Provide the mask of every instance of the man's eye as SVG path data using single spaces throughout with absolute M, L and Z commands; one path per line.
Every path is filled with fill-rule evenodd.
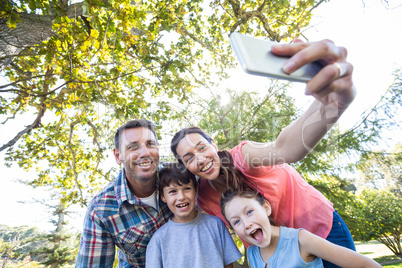
M 148 146 L 151 147 L 155 147 L 157 145 L 156 142 L 151 142 L 153 141 L 149 142 L 148 141 Z
M 139 145 L 137 144 L 132 144 L 128 146 L 128 149 L 133 150 L 135 150 L 139 148 Z

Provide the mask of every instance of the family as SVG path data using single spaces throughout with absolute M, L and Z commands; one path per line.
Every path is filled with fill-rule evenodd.
M 298 41 L 294 43 L 274 46 L 272 52 L 279 55 L 291 56 L 282 69 L 287 73 L 291 73 L 309 62 L 320 61 L 325 67 L 306 85 L 305 94 L 314 96 L 315 100 L 301 116 L 282 131 L 275 141 L 264 143 L 243 141 L 229 151 L 220 151 L 208 134 L 198 127 L 185 128 L 175 134 L 171 142 L 171 149 L 178 162 L 160 167 L 158 142 L 154 124 L 146 119 L 131 120 L 116 130 L 114 154 L 116 162 L 123 167 L 119 175 L 94 197 L 87 209 L 81 241 L 75 267 L 113 267 L 117 247 L 118 267 L 231 267 L 242 256 L 232 239 L 227 228 L 231 228 L 239 237 L 247 248 L 248 261 L 251 267 L 381 267 L 378 263 L 356 252 L 350 231 L 330 201 L 308 183 L 288 164 L 301 160 L 311 151 L 352 102 L 356 94 L 352 79 L 353 66 L 346 61 L 347 51 L 328 40 L 306 43 Z

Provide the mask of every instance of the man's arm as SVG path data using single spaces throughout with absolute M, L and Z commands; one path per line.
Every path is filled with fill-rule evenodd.
M 352 81 L 353 66 L 346 61 L 347 52 L 345 48 L 335 46 L 331 41 L 325 40 L 317 43 L 304 43 L 298 42 L 291 44 L 274 47 L 271 50 L 276 54 L 286 56 L 292 56 L 285 65 L 284 71 L 290 73 L 296 70 L 308 62 L 319 61 L 324 65 L 323 69 L 310 81 L 306 85 L 305 94 L 314 96 L 315 100 L 303 115 L 281 131 L 276 141 L 267 143 L 257 143 L 253 142 L 245 144 L 242 148 L 243 159 L 247 159 L 248 163 L 255 166 L 262 165 L 269 166 L 284 163 L 289 163 L 296 162 L 302 159 L 309 153 L 336 122 L 352 102 L 356 96 L 356 91 Z
M 113 264 L 115 256 L 115 245 L 111 237 L 109 232 L 102 227 L 102 224 L 93 211 L 88 210 L 85 217 L 84 222 L 84 228 L 82 234 L 79 250 L 76 261 L 75 267 L 113 267 Z

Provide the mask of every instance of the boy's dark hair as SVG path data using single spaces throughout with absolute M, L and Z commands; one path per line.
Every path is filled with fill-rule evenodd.
M 233 198 L 237 196 L 245 198 L 253 199 L 253 198 L 257 200 L 258 204 L 259 203 L 262 207 L 266 201 L 267 202 L 269 201 L 259 192 L 251 188 L 247 187 L 244 188 L 226 191 L 226 192 L 222 194 L 220 201 L 221 212 L 224 217 L 229 224 L 231 223 L 227 220 L 225 213 L 225 207 Z M 272 215 L 268 217 L 270 222 L 272 225 L 276 225 L 274 220 L 272 219 Z
M 163 197 L 163 188 L 168 186 L 172 184 L 181 186 L 182 185 L 192 183 L 197 192 L 198 187 L 198 183 L 195 176 L 181 163 L 176 162 L 174 163 L 169 163 L 165 164 L 163 168 L 159 172 L 159 179 L 160 177 L 159 186 L 159 192 Z
M 131 120 L 127 122 L 116 130 L 115 137 L 114 141 L 116 149 L 120 150 L 120 143 L 121 135 L 125 129 L 130 129 L 142 127 L 147 128 L 155 135 L 156 142 L 157 140 L 157 136 L 154 123 L 148 120 L 144 119 L 134 119 L 136 120 Z

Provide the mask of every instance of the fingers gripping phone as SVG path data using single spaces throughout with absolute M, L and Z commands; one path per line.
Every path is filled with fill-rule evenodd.
M 322 66 L 317 62 L 310 63 L 300 68 L 291 74 L 287 74 L 282 71 L 282 67 L 289 57 L 283 57 L 275 55 L 271 52 L 271 46 L 277 43 L 248 36 L 237 32 L 233 32 L 230 36 L 230 42 L 232 47 L 241 66 L 246 73 L 274 78 L 278 79 L 282 79 L 299 82 L 308 82 L 321 70 Z

